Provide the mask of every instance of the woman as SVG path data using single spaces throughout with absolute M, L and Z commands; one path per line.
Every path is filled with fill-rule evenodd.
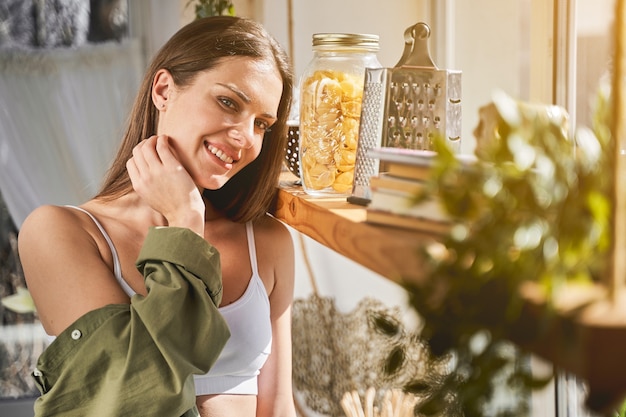
M 266 214 L 280 174 L 293 81 L 286 56 L 274 39 L 255 22 L 235 17 L 216 17 L 197 20 L 180 29 L 157 53 L 142 82 L 122 144 L 97 197 L 77 207 L 44 206 L 32 212 L 20 231 L 20 254 L 27 282 L 46 332 L 57 337 L 40 359 L 35 374 L 43 394 L 35 403 L 36 415 L 63 415 L 116 416 L 127 415 L 164 416 L 197 415 L 198 408 L 204 416 L 295 416 L 292 398 L 290 312 L 293 290 L 293 248 L 290 234 L 282 224 Z M 89 342 L 83 350 L 73 345 L 86 338 Z M 106 334 L 102 329 L 110 320 L 115 322 Z M 193 376 L 197 378 L 195 405 Z

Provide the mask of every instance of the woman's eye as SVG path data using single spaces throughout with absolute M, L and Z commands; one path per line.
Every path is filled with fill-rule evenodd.
M 270 131 L 270 129 L 271 125 L 268 123 L 262 120 L 257 120 L 255 123 L 257 127 L 258 128 L 264 131 Z
M 224 106 L 231 109 L 236 109 L 236 103 L 232 100 L 228 98 L 224 97 L 220 98 L 219 99 L 219 100 L 223 106 Z

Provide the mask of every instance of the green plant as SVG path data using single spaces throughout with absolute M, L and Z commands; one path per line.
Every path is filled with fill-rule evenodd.
M 442 242 L 425 248 L 424 255 L 430 264 L 430 277 L 424 285 L 406 284 L 412 306 L 424 320 L 423 335 L 435 356 L 449 355 L 454 358 L 451 369 L 444 382 L 417 411 L 422 415 L 452 415 L 458 413 L 468 417 L 483 417 L 498 384 L 507 384 L 515 390 L 530 390 L 544 385 L 549 379 L 537 379 L 527 367 L 519 366 L 521 351 L 510 341 L 512 334 L 529 342 L 541 339 L 552 316 L 548 309 L 542 322 L 535 325 L 520 320 L 524 301 L 520 294 L 520 287 L 529 280 L 541 284 L 548 299 L 564 283 L 574 281 L 591 283 L 605 271 L 610 243 L 610 177 L 609 136 L 607 128 L 608 98 L 601 93 L 593 131 L 581 128 L 573 138 L 563 126 L 562 119 L 552 117 L 551 109 L 520 103 L 503 94 L 493 98 L 498 115 L 497 127 L 472 169 L 462 169 L 451 151 L 442 140 L 437 142 L 437 153 L 431 190 L 457 220 L 450 233 Z M 487 413 L 493 416 L 520 416 L 528 411 L 523 395 L 507 408 Z
M 228 15 L 233 16 L 235 15 L 235 10 L 233 2 L 229 0 L 188 0 L 187 7 L 192 4 L 195 4 L 195 13 L 196 19 L 212 16 Z

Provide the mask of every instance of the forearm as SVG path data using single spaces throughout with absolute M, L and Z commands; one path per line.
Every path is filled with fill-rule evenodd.
M 137 262 L 138 269 L 144 274 L 148 295 L 144 297 L 137 295 L 131 301 L 132 309 L 138 314 L 155 341 L 167 341 L 170 345 L 166 352 L 185 352 L 191 364 L 197 368 L 193 373 L 204 373 L 208 371 L 217 358 L 229 336 L 228 328 L 218 309 L 222 294 L 221 268 L 218 251 L 196 234 L 184 228 L 167 227 L 151 229 L 147 237 Z M 196 343 L 199 339 L 211 343 Z

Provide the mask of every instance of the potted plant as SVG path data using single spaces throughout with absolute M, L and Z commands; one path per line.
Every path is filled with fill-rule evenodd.
M 483 143 L 477 146 L 477 162 L 471 170 L 461 171 L 452 152 L 443 141 L 438 141 L 431 190 L 456 220 L 451 232 L 443 241 L 426 248 L 424 255 L 430 262 L 430 279 L 424 284 L 406 284 L 412 306 L 424 321 L 422 334 L 435 357 L 454 357 L 450 371 L 440 386 L 433 387 L 414 381 L 403 388 L 408 392 L 429 393 L 429 400 L 421 404 L 417 411 L 426 415 L 463 415 L 467 417 L 482 417 L 498 388 L 506 384 L 515 391 L 528 391 L 546 384 L 551 378 L 536 378 L 529 368 L 517 365 L 522 351 L 510 339 L 529 346 L 546 337 L 552 325 L 551 299 L 565 283 L 590 284 L 606 271 L 610 246 L 610 178 L 605 173 L 612 163 L 609 154 L 610 135 L 607 130 L 609 97 L 599 94 L 593 129 L 579 129 L 574 136 L 567 130 L 567 114 L 559 108 L 519 102 L 502 93 L 494 97 Z M 524 322 L 525 297 L 522 290 L 530 283 L 544 294 L 547 306 L 539 321 Z M 528 411 L 523 395 L 509 403 L 510 408 L 489 413 L 495 416 L 525 415 Z
M 228 15 L 233 16 L 235 15 L 235 11 L 233 2 L 229 0 L 190 0 L 187 4 L 188 7 L 191 4 L 195 4 L 195 13 L 196 19 L 212 16 Z

